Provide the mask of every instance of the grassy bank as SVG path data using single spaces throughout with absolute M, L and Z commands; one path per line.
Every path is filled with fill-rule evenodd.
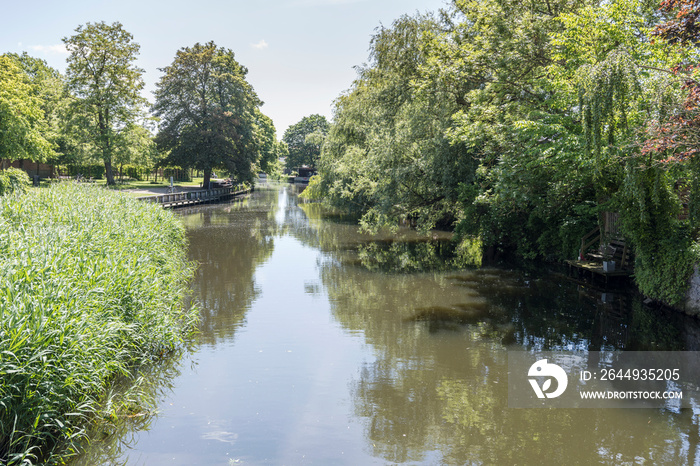
M 154 206 L 140 203 L 100 188 L 67 183 L 48 189 L 34 190 L 26 194 L 0 197 L 0 464 L 53 463 L 80 440 L 87 420 L 94 415 L 105 387 L 117 374 L 126 374 L 129 368 L 148 359 L 161 356 L 182 345 L 183 332 L 194 324 L 197 315 L 183 313 L 182 300 L 192 269 L 185 259 L 185 231 L 171 213 Z

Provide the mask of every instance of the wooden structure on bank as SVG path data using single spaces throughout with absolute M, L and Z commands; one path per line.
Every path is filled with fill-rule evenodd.
M 225 187 L 206 190 L 189 191 L 178 193 L 171 193 L 159 195 L 140 197 L 138 199 L 146 202 L 150 202 L 158 204 L 165 208 L 174 208 L 199 204 L 217 202 L 230 199 L 247 194 L 252 190 L 248 189 L 241 190 L 234 187 Z
M 603 232 L 598 226 L 582 238 L 578 260 L 570 260 L 566 261 L 570 269 L 580 275 L 587 275 L 594 279 L 602 278 L 607 284 L 611 278 L 628 277 L 633 273 L 633 260 L 632 253 L 621 233 L 619 225 L 619 213 L 606 211 L 603 215 Z M 597 246 L 595 250 L 590 249 Z

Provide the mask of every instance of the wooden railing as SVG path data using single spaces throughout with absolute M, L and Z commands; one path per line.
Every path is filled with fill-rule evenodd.
M 601 237 L 599 228 L 595 226 L 595 228 L 582 238 L 580 250 L 579 255 L 579 260 L 584 260 L 587 252 L 589 248 L 595 244 L 600 242 Z
M 177 193 L 172 193 L 150 196 L 140 197 L 137 199 L 148 202 L 159 204 L 166 208 L 182 206 L 216 201 L 249 193 L 251 189 L 242 189 L 239 187 L 229 187 L 227 188 L 216 188 L 207 190 L 189 191 Z
M 579 260 L 586 260 L 587 257 L 598 261 L 609 260 L 613 260 L 618 263 L 620 268 L 631 265 L 632 261 L 632 251 L 628 246 L 622 235 L 620 216 L 618 212 L 604 212 L 602 217 L 603 223 L 603 231 L 597 227 L 592 230 L 581 239 L 581 244 L 579 252 Z M 597 251 L 589 253 L 589 249 L 598 244 Z

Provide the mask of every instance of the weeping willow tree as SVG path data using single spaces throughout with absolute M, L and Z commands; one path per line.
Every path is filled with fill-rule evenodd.
M 639 125 L 629 125 L 629 113 L 640 112 L 645 106 L 651 112 L 655 102 L 645 100 L 640 77 L 641 68 L 624 53 L 614 53 L 605 61 L 592 67 L 584 80 L 579 99 L 587 152 L 596 159 L 596 186 L 601 210 L 614 210 L 620 213 L 623 234 L 635 251 L 635 281 L 645 295 L 674 306 L 682 304 L 690 275 L 698 258 L 692 247 L 689 221 L 680 217 L 682 206 L 680 197 L 688 174 L 688 165 L 669 164 L 663 155 L 640 151 L 639 139 L 642 134 Z
M 585 0 L 459 0 L 440 16 L 403 17 L 389 28 L 381 28 L 372 40 L 370 63 L 362 68 L 351 89 L 338 98 L 333 122 L 323 146 L 320 167 L 321 177 L 307 190 L 338 206 L 358 212 L 366 226 L 405 223 L 428 229 L 434 226 L 454 228 L 459 235 L 478 237 L 487 250 L 527 258 L 565 259 L 575 257 L 582 236 L 597 224 L 602 211 L 620 211 L 624 233 L 637 254 L 636 279 L 644 294 L 674 304 L 680 302 L 692 267 L 693 220 L 681 220 L 679 195 L 700 185 L 693 163 L 668 164 L 669 153 L 644 150 L 648 123 L 673 116 L 683 104 L 683 84 L 673 72 L 685 52 L 651 36 L 661 17 L 653 0 L 613 0 L 599 3 Z M 697 127 L 682 122 L 685 136 Z
M 565 15 L 562 19 L 566 29 L 554 41 L 561 47 L 558 59 L 579 65 L 569 68 L 569 75 L 578 92 L 577 106 L 588 156 L 595 160 L 595 180 L 598 209 L 619 211 L 623 234 L 635 251 L 635 281 L 645 295 L 676 306 L 682 303 L 697 255 L 693 251 L 693 238 L 688 220 L 681 216 L 682 204 L 678 194 L 688 194 L 689 164 L 669 164 L 667 152 L 646 150 L 644 142 L 649 121 L 663 119 L 669 112 L 669 101 L 677 105 L 681 82 L 671 71 L 682 52 L 650 39 L 658 14 L 656 6 L 642 0 L 617 0 L 598 7 L 585 7 L 575 15 Z
M 633 103 L 641 94 L 641 87 L 636 68 L 628 54 L 616 51 L 608 56 L 604 61 L 594 65 L 585 65 L 581 71 L 582 79 L 580 84 L 578 101 L 582 116 L 582 123 L 587 152 L 595 156 L 597 163 L 598 175 L 600 175 L 603 151 L 607 150 L 609 157 L 619 155 L 623 149 L 615 144 L 618 135 L 626 139 L 631 135 L 628 114 Z
M 336 100 L 333 124 L 324 143 L 319 163 L 320 180 L 311 184 L 308 196 L 323 196 L 330 202 L 360 215 L 362 225 L 369 230 L 400 224 L 408 224 L 424 230 L 436 227 L 451 228 L 459 214 L 459 184 L 471 176 L 473 161 L 463 145 L 451 143 L 444 135 L 458 106 L 454 101 L 431 87 L 431 92 L 423 92 L 417 83 L 421 76 L 421 67 L 427 63 L 426 34 L 439 32 L 440 26 L 432 14 L 400 17 L 389 27 L 379 27 L 371 42 L 369 64 L 358 69 L 358 76 L 350 90 Z

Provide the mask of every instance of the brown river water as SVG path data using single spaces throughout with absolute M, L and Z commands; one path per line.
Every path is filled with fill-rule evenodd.
M 695 319 L 647 307 L 633 293 L 596 291 L 567 279 L 561 270 L 536 267 L 526 270 L 501 266 L 461 269 L 445 267 L 449 243 L 435 233 L 426 238 L 408 230 L 373 237 L 359 232 L 353 223 L 297 198 L 299 186 L 262 184 L 247 199 L 179 211 L 189 233 L 191 259 L 200 263 L 191 297 L 202 309 L 201 327 L 186 354 L 151 370 L 158 403 L 149 415 L 128 420 L 116 432 L 94 440 L 88 452 L 75 465 L 190 465 L 552 464 L 700 464 L 699 409 L 517 409 L 508 407 L 507 351 L 693 350 L 700 350 L 700 326 Z

